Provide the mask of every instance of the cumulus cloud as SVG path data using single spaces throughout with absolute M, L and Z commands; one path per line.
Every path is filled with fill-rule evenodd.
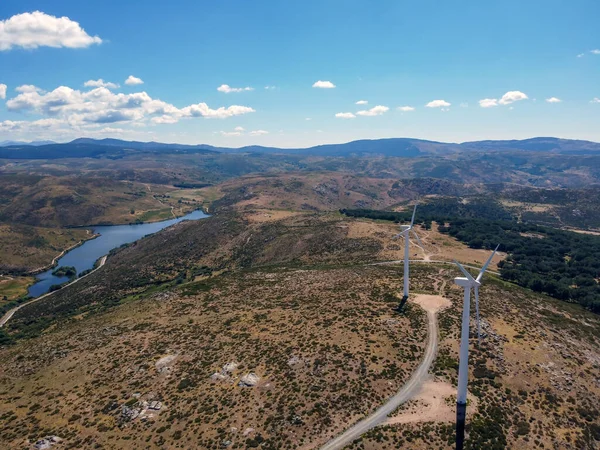
M 410 106 L 401 106 L 397 108 L 399 111 L 406 112 L 410 112 L 415 110 L 415 108 Z
M 506 93 L 505 93 L 499 101 L 499 103 L 503 105 L 507 105 L 515 102 L 523 100 L 528 99 L 527 95 L 520 91 L 510 91 Z
M 600 55 L 600 49 L 594 49 L 589 52 L 596 55 Z
M 353 113 L 349 112 L 339 112 L 341 113 L 336 113 L 335 116 L 337 118 L 348 119 L 352 119 L 356 117 Z
M 264 130 L 258 130 L 250 131 L 249 133 L 245 134 L 245 130 L 243 127 L 237 126 L 239 127 L 235 127 L 233 131 L 220 131 L 219 133 L 223 136 L 229 137 L 236 136 L 248 135 L 251 136 L 259 136 L 269 134 L 269 132 Z
M 443 108 L 451 106 L 451 103 L 447 102 L 444 100 L 433 100 L 425 105 L 426 107 L 433 108 Z
M 592 103 L 600 103 L 600 98 L 597 98 L 597 97 L 593 99 L 589 102 Z
M 546 102 L 551 103 L 560 103 L 562 100 L 558 98 L 554 97 L 551 97 L 546 99 Z
M 499 100 L 495 98 L 486 98 L 478 101 L 481 108 L 486 108 L 495 107 L 499 105 L 508 105 L 513 103 L 517 101 L 528 99 L 527 95 L 520 91 L 509 91 L 504 94 Z M 561 100 L 556 99 L 550 102 L 555 102 Z M 550 101 L 550 99 L 546 100 Z
M 42 46 L 58 48 L 62 47 L 73 48 L 83 48 L 102 43 L 102 39 L 97 36 L 91 36 L 76 22 L 67 17 L 58 18 L 39 11 L 18 14 L 0 22 L 0 51 L 5 51 L 17 47 L 29 49 L 34 49 Z
M 324 81 L 318 80 L 311 86 L 314 88 L 320 88 L 329 89 L 337 87 L 331 82 L 329 81 Z
M 183 114 L 183 117 L 194 117 L 217 118 L 222 119 L 239 115 L 255 112 L 254 108 L 237 105 L 233 105 L 226 108 L 225 107 L 221 107 L 215 110 L 208 107 L 207 103 L 200 103 L 195 105 L 191 105 L 180 110 Z
M 86 87 L 104 87 L 110 89 L 115 89 L 119 87 L 119 85 L 111 82 L 106 82 L 102 79 L 97 79 L 99 80 L 89 80 L 84 83 L 85 88 Z
M 388 111 L 390 107 L 379 105 L 376 106 L 368 110 L 362 110 L 357 112 L 356 114 L 362 116 L 376 116 L 381 115 Z
M 132 75 L 131 75 L 125 80 L 125 84 L 128 85 L 140 85 L 144 83 L 143 80 Z
M 231 93 L 247 91 L 252 91 L 253 89 L 252 87 L 234 88 L 226 84 L 223 84 L 217 88 L 217 91 L 225 93 Z
M 5 84 L 0 84 L 0 99 L 5 99 L 6 97 L 7 85 Z
M 581 54 L 577 54 L 577 58 L 582 58 L 584 55 L 584 53 L 579 53 Z
M 44 92 L 43 90 L 33 85 L 22 85 L 15 88 L 16 91 L 21 93 L 34 92 Z
M 264 89 L 268 90 L 272 90 L 276 89 L 276 86 L 272 85 L 269 85 L 264 87 L 266 88 Z
M 49 122 L 35 121 L 25 121 L 20 125 L 21 129 L 35 130 L 42 125 L 47 124 L 57 130 L 61 127 L 72 130 L 81 127 L 92 127 L 104 124 L 125 123 L 134 126 L 142 126 L 148 123 L 159 124 L 171 124 L 183 119 L 196 117 L 213 118 L 226 118 L 254 112 L 252 107 L 234 105 L 212 109 L 205 103 L 194 104 L 181 108 L 151 97 L 145 92 L 138 92 L 129 94 L 115 93 L 105 87 L 98 87 L 85 91 L 76 90 L 66 86 L 61 86 L 47 93 L 33 85 L 24 85 L 17 88 L 19 95 L 6 101 L 6 106 L 9 111 L 42 115 Z M 3 130 L 17 125 L 4 123 Z
M 356 102 L 356 105 L 364 105 L 368 104 L 368 101 L 364 100 L 360 100 Z
M 487 98 L 485 99 L 479 100 L 479 103 L 480 107 L 484 108 L 488 108 L 498 106 L 498 100 L 496 99 Z

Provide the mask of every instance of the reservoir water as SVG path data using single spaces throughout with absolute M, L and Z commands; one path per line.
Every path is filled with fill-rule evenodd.
M 97 238 L 89 240 L 65 254 L 57 262 L 57 266 L 35 276 L 38 281 L 29 288 L 28 292 L 31 297 L 37 297 L 48 292 L 51 286 L 55 284 L 61 284 L 69 280 L 67 277 L 58 277 L 51 274 L 56 267 L 65 266 L 72 266 L 76 268 L 78 274 L 93 267 L 95 262 L 111 250 L 124 244 L 133 242 L 145 236 L 159 231 L 169 226 L 184 220 L 196 220 L 208 217 L 204 212 L 197 210 L 179 218 L 159 222 L 128 225 L 102 226 L 94 226 L 90 227 L 95 234 L 100 234 Z

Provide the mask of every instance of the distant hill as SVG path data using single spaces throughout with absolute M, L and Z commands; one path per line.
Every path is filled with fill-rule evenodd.
M 47 140 L 39 141 L 23 142 L 25 141 L 16 141 L 7 140 L 3 141 L 0 141 L 0 147 L 19 145 L 38 146 L 52 144 L 56 144 L 54 143 L 56 142 Z
M 591 154 L 600 152 L 600 143 L 582 140 L 574 140 L 549 137 L 538 137 L 534 138 L 521 140 L 492 140 L 468 142 L 459 145 L 463 149 L 477 151 L 518 151 L 541 152 L 584 154 Z
M 118 147 L 126 149 L 143 150 L 147 151 L 176 150 L 191 152 L 196 152 L 206 150 L 213 150 L 216 148 L 207 144 L 192 145 L 169 143 L 150 142 L 128 141 L 108 138 L 99 140 L 88 138 L 80 138 L 72 141 L 68 144 L 80 145 L 84 144 L 93 145 L 98 145 L 114 147 Z
M 295 155 L 316 155 L 330 157 L 371 156 L 416 157 L 420 156 L 443 155 L 465 152 L 500 152 L 504 153 L 525 152 L 584 155 L 593 154 L 600 154 L 600 143 L 588 141 L 563 139 L 548 137 L 538 137 L 524 140 L 491 140 L 460 143 L 447 143 L 408 138 L 396 138 L 369 140 L 359 140 L 346 143 L 321 145 L 308 148 L 294 148 L 286 149 L 273 147 L 249 146 L 238 148 L 216 147 L 204 144 L 190 145 L 170 143 L 127 141 L 115 139 L 102 139 L 80 138 L 64 144 L 37 142 L 25 144 L 3 141 L 9 145 L 0 145 L 0 158 L 9 159 L 49 159 L 85 157 L 118 159 L 136 152 L 169 154 L 186 153 L 251 153 Z
M 72 158 L 102 158 L 119 159 L 133 153 L 215 153 L 211 146 L 205 145 L 190 146 L 178 144 L 166 144 L 150 142 L 148 143 L 121 141 L 113 139 L 98 140 L 88 139 L 77 139 L 68 143 L 42 145 L 38 146 L 28 145 L 11 145 L 0 148 L 0 158 L 9 159 L 49 159 Z

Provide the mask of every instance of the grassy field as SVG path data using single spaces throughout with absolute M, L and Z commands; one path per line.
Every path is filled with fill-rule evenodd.
M 0 308 L 5 303 L 16 299 L 27 294 L 27 289 L 34 281 L 34 277 L 22 277 L 0 276 Z
M 410 196 L 375 198 L 356 189 L 347 196 L 343 193 L 354 180 L 319 174 L 305 178 L 257 177 L 193 191 L 187 201 L 212 203 L 210 219 L 182 223 L 113 252 L 105 266 L 77 283 L 17 312 L 0 337 L 16 341 L 0 350 L 0 438 L 7 448 L 23 448 L 46 434 L 64 438 L 66 448 L 218 448 L 313 449 L 372 411 L 405 383 L 424 351 L 426 328 L 424 312 L 410 301 L 404 315 L 396 312 L 403 279 L 401 264 L 375 265 L 371 263 L 403 259 L 404 241 L 392 239 L 399 229 L 395 223 L 352 218 L 337 213 L 334 205 L 348 197 L 351 204 L 364 199 L 401 206 Z M 595 448 L 600 440 L 600 318 L 576 306 L 559 302 L 488 276 L 480 292 L 484 338 L 481 347 L 471 344 L 469 448 Z M 451 265 L 422 263 L 411 265 L 411 292 L 443 296 L 453 304 L 439 315 L 441 347 L 430 375 L 437 385 L 443 384 L 451 408 L 457 376 L 458 338 L 463 292 L 452 283 L 459 271 Z M 452 448 L 452 414 L 409 423 L 390 424 L 372 431 L 350 447 L 355 449 Z M 480 265 L 490 252 L 470 249 L 438 230 L 435 223 L 431 230 L 417 229 L 425 246 L 411 245 L 411 259 L 460 261 Z M 156 401 L 162 402 L 160 410 L 149 408 Z M 397 412 L 404 415 L 413 404 Z
M 84 229 L 70 227 L 97 224 L 122 224 L 160 221 L 182 216 L 202 205 L 198 202 L 171 197 L 171 194 L 181 190 L 167 185 L 153 185 L 146 183 L 126 182 L 100 178 L 17 175 L 4 175 L 0 180 L 0 273 L 24 274 L 51 265 L 53 259 L 66 249 L 90 237 L 89 232 Z
M 481 291 L 481 307 L 483 338 L 481 348 L 477 344 L 474 321 L 471 322 L 472 338 L 471 342 L 469 391 L 476 405 L 468 414 L 468 448 L 572 448 L 595 449 L 600 439 L 600 386 L 597 381 L 600 370 L 600 318 L 582 308 L 539 295 L 488 276 Z M 454 414 L 444 418 L 391 425 L 373 430 L 358 443 L 348 447 L 353 449 L 432 448 L 454 448 Z M 433 372 L 437 380 L 448 381 L 456 387 L 460 323 L 462 310 L 461 291 L 446 277 L 447 283 L 443 289 L 444 295 L 452 301 L 452 307 L 441 315 L 441 344 Z M 422 266 L 415 270 L 420 289 L 430 290 L 435 273 L 429 268 Z M 446 400 L 452 405 L 456 397 L 450 397 Z M 407 405 L 399 411 L 400 415 L 411 406 Z
M 5 273 L 23 274 L 42 269 L 51 265 L 54 258 L 58 257 L 63 251 L 75 245 L 92 237 L 87 229 L 71 229 L 45 228 L 19 224 L 0 223 L 0 270 Z
M 199 447 L 216 450 L 229 440 L 235 448 L 251 448 L 257 442 L 267 449 L 315 448 L 380 405 L 407 380 L 423 352 L 426 329 L 423 311 L 411 304 L 402 316 L 394 311 L 403 280 L 399 266 L 356 266 L 255 269 L 238 271 L 132 297 L 114 310 L 66 321 L 45 336 L 0 351 L 4 363 L 0 379 L 0 416 L 7 420 L 0 428 L 0 436 L 10 449 L 27 445 L 27 439 L 55 433 L 74 447 L 101 445 L 119 448 Z M 484 337 L 481 349 L 473 341 L 470 392 L 478 406 L 469 416 L 471 449 L 497 445 L 512 448 L 550 448 L 553 443 L 594 449 L 593 433 L 597 430 L 600 390 L 596 384 L 600 322 L 598 317 L 490 278 L 481 292 Z M 452 301 L 452 307 L 440 314 L 442 345 L 431 375 L 455 387 L 459 327 L 462 293 L 451 284 L 457 270 L 423 265 L 413 267 L 413 291 L 442 295 Z M 352 448 L 378 449 L 405 448 L 452 448 L 452 423 L 444 420 L 377 427 Z M 259 377 L 253 386 L 239 385 L 249 373 Z M 147 402 L 161 401 L 161 411 L 147 409 Z M 143 412 L 133 419 L 131 411 Z M 133 430 L 139 439 L 129 439 Z

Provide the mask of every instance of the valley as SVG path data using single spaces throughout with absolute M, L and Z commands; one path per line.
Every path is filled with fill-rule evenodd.
M 140 222 L 141 218 L 164 219 L 201 207 L 211 214 L 201 221 L 184 221 L 110 251 L 103 266 L 72 284 L 32 303 L 23 302 L 0 329 L 0 392 L 0 440 L 18 449 L 46 436 L 59 436 L 59 448 L 222 448 L 307 449 L 323 448 L 374 449 L 409 448 L 453 448 L 458 354 L 462 292 L 452 279 L 460 274 L 453 259 L 475 270 L 483 265 L 498 240 L 508 246 L 494 257 L 481 290 L 482 344 L 472 335 L 467 441 L 471 448 L 593 448 L 600 439 L 600 333 L 600 316 L 569 299 L 563 302 L 507 278 L 507 264 L 521 264 L 521 245 L 532 248 L 557 233 L 569 264 L 596 264 L 580 251 L 578 238 L 592 250 L 600 237 L 563 231 L 567 227 L 594 234 L 596 185 L 563 187 L 556 179 L 550 187 L 494 181 L 498 174 L 461 177 L 417 177 L 413 159 L 393 158 L 386 175 L 378 172 L 379 156 L 357 159 L 350 170 L 328 166 L 347 163 L 347 157 L 299 156 L 322 168 L 281 167 L 281 160 L 251 154 L 232 154 L 241 161 L 264 158 L 265 171 L 239 174 L 236 169 L 217 179 L 211 165 L 200 163 L 177 167 L 181 155 L 163 156 L 175 164 L 150 170 L 171 178 L 158 184 L 140 180 L 144 160 L 123 180 L 110 161 L 81 159 L 82 175 L 75 175 L 74 161 L 63 162 L 69 173 L 47 175 L 37 160 L 21 160 L 11 176 L 2 177 L 5 192 L 1 212 L 7 232 L 62 237 L 52 248 L 56 252 L 91 236 L 80 225 Z M 415 227 L 421 242 L 411 241 L 411 294 L 402 312 L 397 311 L 402 294 L 404 239 L 394 239 L 400 224 L 409 221 L 414 203 L 419 202 Z M 29 282 L 6 271 L 7 311 Z M 50 262 L 58 253 L 41 253 L 22 258 L 20 277 L 27 267 Z M 358 423 L 369 423 L 348 441 L 341 438 Z M 539 259 L 539 271 L 556 262 Z M 571 285 L 574 295 L 592 287 Z M 437 314 L 433 328 L 431 302 L 435 300 Z M 395 397 L 392 409 L 376 412 Z M 445 164 L 447 156 L 439 156 L 431 164 Z M 5 248 L 5 261 L 16 261 Z

